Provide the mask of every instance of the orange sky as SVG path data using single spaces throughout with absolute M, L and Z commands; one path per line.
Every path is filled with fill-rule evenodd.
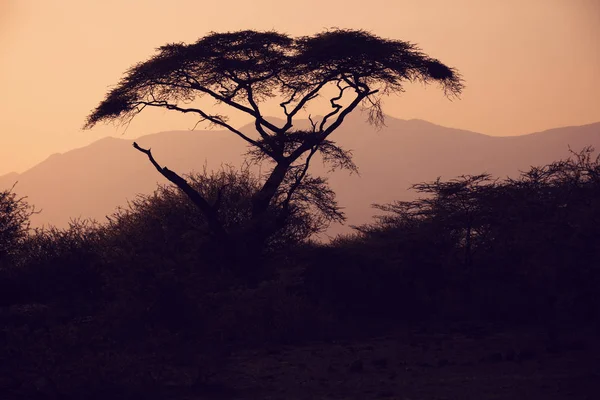
M 441 125 L 466 129 L 493 135 L 516 135 L 567 125 L 578 125 L 600 121 L 600 0 L 394 0 L 336 1 L 308 0 L 286 4 L 275 0 L 213 1 L 185 0 L 0 0 L 0 174 L 27 169 L 51 154 L 82 146 L 107 135 L 123 135 L 123 129 L 102 125 L 88 132 L 80 129 L 86 116 L 129 66 L 150 56 L 155 48 L 167 42 L 193 41 L 211 31 L 227 31 L 243 29 L 278 30 L 294 35 L 312 34 L 329 27 L 358 28 L 369 30 L 378 35 L 418 43 L 425 52 L 460 70 L 468 85 L 460 101 L 449 102 L 437 89 L 410 85 L 402 97 L 386 99 L 385 112 L 402 119 L 421 118 Z M 122 137 L 131 138 L 156 131 L 192 128 L 194 121 L 174 114 L 157 111 L 139 116 Z M 234 124 L 244 124 L 246 119 L 232 119 Z

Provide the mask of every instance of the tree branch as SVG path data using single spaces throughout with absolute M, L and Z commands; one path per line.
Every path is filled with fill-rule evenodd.
M 275 156 L 271 150 L 266 149 L 263 145 L 247 136 L 243 133 L 229 124 L 219 117 L 210 115 L 198 108 L 185 108 L 163 101 L 148 102 L 144 101 L 139 101 L 138 104 L 141 105 L 155 107 L 160 107 L 185 113 L 194 113 L 198 114 L 203 118 L 216 125 L 222 126 L 235 134 L 250 144 L 260 149 L 271 157 Z
M 261 115 L 251 108 L 238 103 L 227 97 L 217 93 L 201 85 L 196 79 L 192 77 L 187 74 L 185 74 L 190 89 L 193 89 L 209 95 L 217 100 L 222 102 L 232 107 L 248 114 L 260 121 L 260 123 L 269 129 L 275 132 L 278 132 L 280 128 L 270 123 L 264 119 Z
M 307 93 L 298 103 L 287 115 L 287 120 L 285 125 L 280 129 L 284 132 L 291 128 L 293 123 L 292 121 L 294 116 L 305 106 L 307 102 L 317 97 L 319 92 L 326 84 L 330 82 L 329 78 L 323 80 L 316 85 L 314 89 Z
M 262 122 L 264 119 L 260 113 L 260 110 L 255 100 L 254 100 L 252 87 L 248 85 L 245 88 L 247 94 L 247 98 L 249 103 L 254 111 L 257 117 L 255 119 L 255 127 L 257 131 L 268 145 L 270 146 L 272 150 L 277 151 L 277 155 L 279 156 L 276 161 L 283 156 L 283 147 L 276 141 L 264 130 Z
M 319 132 L 322 133 L 325 125 L 328 119 L 333 116 L 337 114 L 343 107 L 335 102 L 342 99 L 344 91 L 352 86 L 349 85 L 341 88 L 341 80 L 339 80 L 335 83 L 339 90 L 339 95 L 335 97 L 330 99 L 331 106 L 334 110 L 324 116 L 319 126 Z
M 289 206 L 289 204 L 294 193 L 300 185 L 305 177 L 309 167 L 311 159 L 318 149 L 318 145 L 313 147 L 312 147 L 310 152 L 305 161 L 304 166 L 300 174 L 297 175 L 294 182 L 288 191 L 286 198 L 283 203 L 283 206 L 286 210 Z
M 280 107 L 282 107 L 286 116 L 288 116 L 290 115 L 288 111 L 287 110 L 287 106 L 294 101 L 298 92 L 298 89 L 294 89 L 294 90 L 289 99 L 280 103 Z
M 327 138 L 332 132 L 340 126 L 346 116 L 356 108 L 365 98 L 378 92 L 378 90 L 366 91 L 357 91 L 358 95 L 357 96 L 348 107 L 341 111 L 337 118 L 330 126 L 325 129 L 320 136 L 320 139 L 323 140 Z
M 357 97 L 344 109 L 339 114 L 336 120 L 323 131 L 311 136 L 311 140 L 307 140 L 295 149 L 288 157 L 288 158 L 292 163 L 299 158 L 299 157 L 314 146 L 318 146 L 336 129 L 340 126 L 346 116 L 356 108 L 362 101 L 367 96 L 377 93 L 379 90 L 375 90 L 366 92 L 357 90 Z
M 225 237 L 226 233 L 222 225 L 218 219 L 216 211 L 202 196 L 202 195 L 188 184 L 186 180 L 166 167 L 161 167 L 154 158 L 151 152 L 151 149 L 145 149 L 141 147 L 135 142 L 133 142 L 133 147 L 137 150 L 147 155 L 148 158 L 158 172 L 184 192 L 201 211 L 205 217 L 211 230 L 220 237 Z

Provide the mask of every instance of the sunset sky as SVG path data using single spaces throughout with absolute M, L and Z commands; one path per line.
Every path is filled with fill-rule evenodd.
M 460 100 L 449 102 L 437 88 L 409 85 L 404 96 L 385 99 L 386 114 L 402 119 L 421 118 L 440 125 L 471 130 L 492 135 L 519 135 L 561 126 L 580 125 L 600 121 L 600 0 L 402 0 L 334 1 L 312 0 L 285 3 L 279 0 L 211 1 L 187 0 L 0 0 L 0 175 L 13 171 L 22 172 L 54 153 L 85 145 L 105 136 L 132 138 L 157 131 L 192 128 L 193 121 L 175 114 L 158 111 L 142 115 L 132 123 L 126 132 L 113 126 L 99 126 L 90 131 L 81 131 L 85 117 L 102 99 L 108 88 L 116 83 L 128 67 L 149 57 L 157 47 L 168 42 L 191 42 L 211 31 L 230 31 L 243 29 L 276 30 L 293 35 L 309 35 L 331 27 L 366 29 L 380 36 L 417 43 L 426 53 L 459 70 L 465 79 L 466 88 Z M 232 119 L 233 124 L 241 125 L 248 120 Z

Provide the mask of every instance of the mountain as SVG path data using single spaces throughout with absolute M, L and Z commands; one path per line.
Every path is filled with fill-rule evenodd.
M 8 183 L 12 182 L 8 188 L 9 188 L 9 190 L 12 185 L 16 184 L 20 176 L 20 174 L 15 172 L 11 172 L 5 175 L 1 176 L 0 177 L 0 189 L 5 189 L 8 184 Z
M 352 150 L 361 175 L 350 175 L 345 170 L 328 174 L 332 186 L 348 217 L 348 225 L 368 222 L 374 213 L 370 205 L 415 197 L 415 193 L 407 190 L 412 184 L 437 178 L 450 179 L 462 174 L 475 174 L 486 172 L 498 177 L 514 176 L 533 165 L 542 165 L 569 156 L 569 147 L 576 151 L 590 145 L 600 150 L 600 123 L 581 126 L 559 128 L 521 136 L 495 137 L 469 131 L 444 127 L 421 120 L 403 120 L 387 117 L 385 127 L 378 131 L 364 122 L 364 116 L 353 114 L 331 137 L 345 148 Z M 34 225 L 51 224 L 66 227 L 70 218 L 89 217 L 101 220 L 118 206 L 122 206 L 139 193 L 151 193 L 158 183 L 168 183 L 152 166 L 144 155 L 132 149 L 132 140 L 109 137 L 82 148 L 54 155 L 22 174 L 13 173 L 0 177 L 0 189 L 9 188 L 18 180 L 15 191 L 43 211 L 31 218 Z M 224 164 L 239 165 L 246 149 L 243 142 L 227 131 L 174 131 L 152 134 L 135 139 L 143 147 L 150 147 L 158 163 L 182 174 L 207 169 L 215 169 Z M 326 174 L 327 170 L 319 163 L 314 163 L 312 173 Z M 337 227 L 330 229 L 330 234 L 348 232 L 349 227 Z M 242 131 L 253 131 L 252 125 L 242 127 Z M 308 126 L 308 121 L 301 121 L 296 127 Z

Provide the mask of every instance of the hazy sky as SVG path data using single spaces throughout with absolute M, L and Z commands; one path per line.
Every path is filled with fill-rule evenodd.
M 600 121 L 600 0 L 368 0 L 283 2 L 279 0 L 210 1 L 186 0 L 0 0 L 0 174 L 27 169 L 53 153 L 81 146 L 108 135 L 119 136 L 124 132 L 108 125 L 81 132 L 84 119 L 129 66 L 150 56 L 156 47 L 168 42 L 191 42 L 211 31 L 229 31 L 242 29 L 277 30 L 296 36 L 315 33 L 329 27 L 362 28 L 381 36 L 415 42 L 428 54 L 460 70 L 466 81 L 467 87 L 460 101 L 449 102 L 435 87 L 408 86 L 404 96 L 385 100 L 385 112 L 401 119 L 420 118 L 442 125 L 466 129 L 493 135 L 516 135 L 567 125 L 578 125 Z M 163 130 L 191 128 L 193 120 L 156 110 L 135 120 L 122 137 L 130 138 Z M 232 120 L 238 126 L 246 120 Z

